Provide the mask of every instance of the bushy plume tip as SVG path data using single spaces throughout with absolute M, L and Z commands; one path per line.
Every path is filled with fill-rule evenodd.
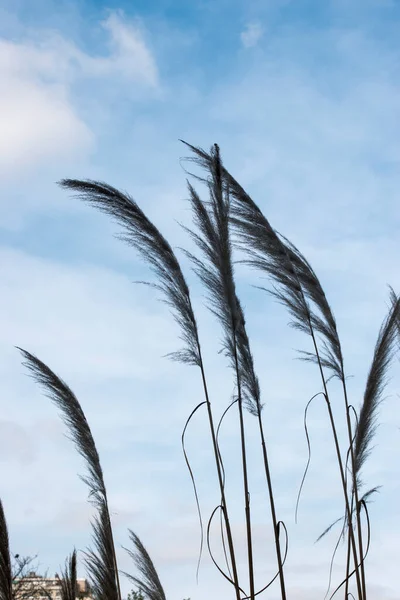
M 35 356 L 22 348 L 18 348 L 25 359 L 23 364 L 27 367 L 35 381 L 43 387 L 47 395 L 61 411 L 63 421 L 67 425 L 73 441 L 79 453 L 85 460 L 89 476 L 82 478 L 90 489 L 90 495 L 97 503 L 106 497 L 106 492 L 102 470 L 99 457 L 90 428 L 79 402 L 75 395 L 66 383 L 61 379 L 44 363 Z
M 61 588 L 61 600 L 76 600 L 77 596 L 77 554 L 75 548 L 66 561 L 64 569 L 62 571 L 62 575 L 60 580 Z
M 87 564 L 89 571 L 89 576 L 92 582 L 96 600 L 121 600 L 119 593 L 117 566 L 115 562 L 114 544 L 105 485 L 99 457 L 92 434 L 84 413 L 77 398 L 67 384 L 60 379 L 49 367 L 35 356 L 25 350 L 18 348 L 22 354 L 25 360 L 24 364 L 28 369 L 33 377 L 44 389 L 46 394 L 56 405 L 61 410 L 63 419 L 69 430 L 73 441 L 79 453 L 85 460 L 88 471 L 88 476 L 82 478 L 89 487 L 91 500 L 93 499 L 98 512 L 93 525 L 93 535 L 96 551 L 88 554 Z
M 124 234 L 119 237 L 137 250 L 142 257 L 150 266 L 158 278 L 159 283 L 151 285 L 162 292 L 165 302 L 172 310 L 174 317 L 181 329 L 181 337 L 185 345 L 182 350 L 169 354 L 172 359 L 200 366 L 199 345 L 197 325 L 190 297 L 189 289 L 176 256 L 168 242 L 131 197 L 108 184 L 100 181 L 64 179 L 59 182 L 61 187 L 76 192 L 80 199 L 114 218 L 123 228 Z
M 331 370 L 339 379 L 344 379 L 342 353 L 335 319 L 322 287 L 312 267 L 298 249 L 283 236 L 274 230 L 257 205 L 229 172 L 222 166 L 222 176 L 229 190 L 231 201 L 231 222 L 238 237 L 239 245 L 247 254 L 246 263 L 268 274 L 274 283 L 273 296 L 287 308 L 293 320 L 292 326 L 310 335 L 315 331 L 319 333 L 322 339 L 322 351 L 319 358 L 321 365 Z M 184 142 L 195 154 L 193 161 L 208 171 L 212 168 L 213 158 L 211 154 Z M 315 353 L 305 353 L 302 358 L 315 362 L 317 358 Z M 318 310 L 313 309 L 309 302 Z
M 387 380 L 387 373 L 396 349 L 397 331 L 400 315 L 400 300 L 391 289 L 391 305 L 388 313 L 383 322 L 379 332 L 370 369 L 368 374 L 363 401 L 359 413 L 354 445 L 355 472 L 357 480 L 357 487 L 361 486 L 360 472 L 371 451 L 371 443 L 377 428 L 377 410 L 383 398 L 383 394 Z
M 251 413 L 256 415 L 261 411 L 260 390 L 258 380 L 254 370 L 254 363 L 246 330 L 243 310 L 236 293 L 233 270 L 232 251 L 229 228 L 230 198 L 229 186 L 224 185 L 223 168 L 218 147 L 216 143 L 210 152 L 209 175 L 207 182 L 210 200 L 206 206 L 192 185 L 188 183 L 189 195 L 196 231 L 188 230 L 193 240 L 204 256 L 201 259 L 187 252 L 197 274 L 207 290 L 211 310 L 220 321 L 224 334 L 223 349 L 229 358 L 232 365 L 235 369 L 235 357 L 237 352 L 242 395 L 244 402 Z
M 137 535 L 133 531 L 129 530 L 130 539 L 134 547 L 134 550 L 125 549 L 133 560 L 139 572 L 139 576 L 133 576 L 125 572 L 125 574 L 134 584 L 138 586 L 145 596 L 146 600 L 166 600 L 166 597 L 158 575 L 154 565 L 146 549 Z

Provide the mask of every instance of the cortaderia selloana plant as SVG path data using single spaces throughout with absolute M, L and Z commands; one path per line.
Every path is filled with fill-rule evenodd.
M 89 497 L 97 510 L 92 524 L 94 548 L 86 552 L 84 561 L 95 600 L 122 600 L 118 567 L 106 488 L 99 456 L 89 425 L 79 402 L 75 395 L 65 382 L 58 377 L 48 366 L 28 351 L 18 348 L 23 355 L 24 363 L 33 377 L 44 389 L 47 395 L 60 410 L 64 421 L 79 453 L 85 461 L 88 474 L 81 479 L 88 485 L 90 493 Z M 149 598 L 153 600 L 165 600 L 165 595 L 149 556 L 139 538 L 130 532 L 135 548 L 130 554 L 138 565 L 145 564 L 148 569 L 143 571 L 144 581 L 138 576 L 135 581 L 143 587 L 153 585 L 155 591 Z M 76 590 L 76 555 L 75 550 L 67 562 L 62 579 L 62 592 L 63 600 L 71 600 Z
M 192 480 L 201 530 L 201 554 L 205 532 L 207 548 L 218 571 L 232 586 L 232 596 L 238 600 L 254 600 L 265 592 L 266 596 L 273 582 L 278 581 L 281 599 L 288 599 L 285 571 L 288 543 L 287 528 L 278 515 L 273 486 L 273 473 L 263 421 L 265 411 L 242 306 L 238 296 L 233 257 L 234 252 L 242 253 L 244 262 L 268 278 L 272 285 L 267 291 L 287 308 L 294 327 L 307 335 L 311 345 L 309 350 L 302 352 L 302 359 L 317 365 L 322 390 L 313 396 L 324 401 L 336 456 L 343 497 L 343 516 L 327 528 L 322 537 L 338 522 L 343 523 L 339 538 L 347 541 L 347 560 L 343 578 L 330 596 L 343 592 L 345 600 L 351 595 L 359 600 L 367 600 L 366 557 L 371 539 L 367 502 L 378 486 L 364 490 L 361 475 L 377 425 L 377 410 L 382 399 L 389 366 L 397 348 L 400 328 L 400 300 L 392 289 L 390 295 L 390 307 L 379 332 L 361 404 L 356 410 L 349 399 L 344 358 L 335 317 L 317 275 L 307 260 L 295 246 L 273 228 L 258 206 L 223 165 L 218 144 L 208 152 L 184 142 L 192 154 L 189 159 L 202 169 L 202 175 L 193 175 L 194 179 L 206 185 L 208 197 L 204 201 L 192 182 L 188 182 L 189 202 L 193 217 L 193 228 L 185 228 L 196 249 L 185 253 L 207 294 L 207 304 L 222 329 L 222 349 L 233 372 L 234 398 L 225 403 L 222 419 L 228 410 L 237 410 L 243 491 L 242 505 L 247 553 L 245 574 L 239 569 L 237 544 L 232 531 L 230 500 L 226 489 L 224 459 L 218 436 L 221 420 L 215 418 L 215 405 L 207 378 L 199 329 L 188 284 L 176 254 L 169 243 L 131 196 L 102 181 L 63 179 L 60 186 L 74 193 L 78 198 L 114 218 L 123 229 L 122 239 L 133 247 L 149 265 L 157 280 L 151 284 L 162 296 L 179 327 L 182 348 L 172 353 L 171 358 L 196 367 L 204 400 L 190 411 L 182 436 L 183 451 Z M 85 562 L 96 600 L 122 600 L 114 539 L 106 489 L 98 453 L 86 418 L 79 402 L 69 387 L 46 365 L 30 352 L 20 349 L 30 372 L 60 410 L 77 449 L 86 462 L 88 475 L 84 478 L 96 509 L 93 525 L 93 548 L 86 553 Z M 251 497 L 246 426 L 247 413 L 256 420 L 262 452 L 265 487 L 273 531 L 275 560 L 274 578 L 259 587 L 256 581 Z M 185 436 L 191 417 L 202 408 L 206 411 L 220 502 L 204 524 L 194 475 L 185 450 Z M 148 600 L 165 600 L 166 596 L 151 558 L 137 535 L 129 531 L 133 549 L 128 551 L 138 571 L 137 575 L 126 574 Z M 328 381 L 333 377 L 340 381 L 347 442 L 340 441 Z M 0 587 L 2 600 L 10 600 L 4 514 L 1 509 Z M 210 543 L 210 528 L 217 511 L 221 517 L 221 538 L 225 548 L 226 570 L 215 560 Z M 68 559 L 62 578 L 63 600 L 73 600 L 76 590 L 76 551 Z M 349 591 L 354 580 L 354 593 Z

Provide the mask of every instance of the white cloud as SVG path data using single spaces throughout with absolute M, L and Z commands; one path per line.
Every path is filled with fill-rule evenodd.
M 157 329 L 158 356 L 165 354 L 171 349 L 168 341 L 174 328 L 167 319 L 157 317 L 151 308 L 148 312 L 135 303 L 146 296 L 147 289 L 135 289 L 130 282 L 120 275 L 104 269 L 91 266 L 75 269 L 4 248 L 0 248 L 0 254 L 3 258 L 0 270 L 4 284 L 8 289 L 8 294 L 3 299 L 2 307 L 9 320 L 0 337 L 3 342 L 10 345 L 31 346 L 31 351 L 40 353 L 55 336 L 63 340 L 60 349 L 69 352 L 67 348 L 79 347 L 82 354 L 74 365 L 68 360 L 70 367 L 83 374 L 83 368 L 97 378 L 99 365 L 106 364 L 108 376 L 119 377 L 133 376 L 138 379 L 148 380 L 152 375 L 152 367 L 143 359 L 146 355 L 150 358 L 146 347 L 154 348 L 152 340 L 145 333 Z M 121 332 L 127 325 L 132 330 L 140 337 L 140 350 L 137 358 L 128 355 L 135 347 L 130 337 L 121 336 Z M 114 294 L 109 291 L 119 289 L 123 300 L 118 309 L 109 303 Z M 88 337 L 79 324 L 82 318 L 96 325 Z M 84 349 L 87 344 L 91 344 L 97 338 L 98 355 Z M 45 313 L 38 322 L 32 318 L 36 312 L 42 313 L 44 308 Z M 25 305 L 25 291 L 29 289 L 29 306 Z M 91 306 L 91 298 L 99 298 L 95 305 Z M 68 306 L 64 305 L 63 298 L 69 298 Z M 160 365 L 164 363 L 160 357 Z M 123 354 L 126 359 L 121 361 Z
M 104 28 L 110 33 L 110 38 L 111 46 L 113 50 L 110 58 L 102 60 L 98 58 L 94 59 L 88 67 L 94 70 L 99 69 L 112 71 L 117 70 L 126 77 L 131 80 L 154 86 L 158 85 L 158 72 L 155 60 L 145 42 L 139 24 L 134 25 L 126 24 L 120 14 L 116 13 L 111 13 L 107 20 L 103 24 Z
M 0 106 L 2 134 L 0 140 L 0 173 L 9 177 L 11 172 L 15 173 L 22 169 L 45 160 L 60 160 L 73 154 L 79 156 L 86 153 L 93 145 L 93 134 L 84 122 L 77 115 L 68 99 L 65 86 L 58 84 L 41 84 L 28 79 L 14 76 L 4 77 L 0 71 Z M 4 49 L 4 43 L 0 49 L 0 54 Z
M 76 85 L 93 78 L 101 78 L 106 86 L 108 80 L 114 85 L 116 78 L 128 84 L 156 88 L 158 81 L 157 68 L 153 57 L 145 42 L 139 26 L 126 23 L 120 14 L 112 13 L 102 24 L 109 37 L 109 54 L 103 57 L 84 52 L 67 39 L 51 31 L 30 32 L 23 40 L 18 42 L 0 39 L 0 109 L 2 134 L 0 140 L 0 173 L 10 176 L 10 172 L 47 160 L 51 162 L 73 156 L 77 161 L 93 147 L 95 136 L 81 114 L 73 93 Z
M 258 22 L 253 22 L 247 24 L 245 28 L 240 35 L 241 41 L 244 47 L 248 48 L 256 46 L 260 40 L 263 34 L 263 29 L 262 25 Z

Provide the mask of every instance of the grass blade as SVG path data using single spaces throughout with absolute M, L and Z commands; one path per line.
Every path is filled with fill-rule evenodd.
M 12 574 L 11 558 L 10 554 L 8 530 L 3 505 L 0 499 L 0 600 L 13 600 L 13 594 L 12 583 L 13 579 Z

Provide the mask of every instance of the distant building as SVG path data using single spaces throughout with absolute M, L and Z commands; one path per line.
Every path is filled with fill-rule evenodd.
M 57 575 L 53 578 L 44 577 L 36 574 L 35 572 L 30 572 L 28 575 L 14 581 L 13 586 L 15 600 L 61 600 L 61 583 Z M 77 600 L 93 600 L 89 582 L 85 579 L 77 579 Z

